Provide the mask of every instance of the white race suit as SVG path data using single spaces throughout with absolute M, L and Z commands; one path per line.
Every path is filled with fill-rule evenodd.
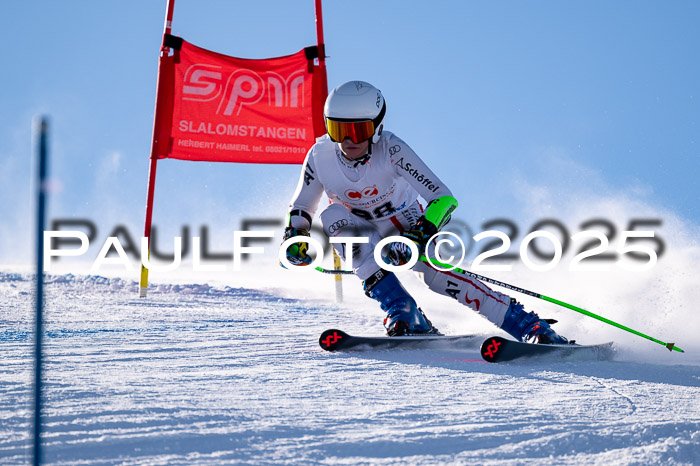
M 415 224 L 422 214 L 422 208 L 418 200 L 419 195 L 426 203 L 443 196 L 452 196 L 451 192 L 406 143 L 392 133 L 384 130 L 378 142 L 371 145 L 371 155 L 365 162 L 351 161 L 344 157 L 338 143 L 334 142 L 326 135 L 319 138 L 309 151 L 304 162 L 299 182 L 291 203 L 290 225 L 295 228 L 308 229 L 324 192 L 332 203 L 319 214 L 323 230 L 330 237 L 369 237 L 369 243 L 352 245 L 352 268 L 361 280 L 365 280 L 380 269 L 374 258 L 374 247 L 382 238 L 398 235 Z M 452 272 L 439 272 L 423 262 L 418 262 L 413 269 L 420 274 L 431 290 L 451 297 L 481 314 L 496 325 L 501 325 L 511 300 L 509 296 L 493 290 L 478 280 Z M 347 263 L 345 244 L 334 244 L 339 254 Z

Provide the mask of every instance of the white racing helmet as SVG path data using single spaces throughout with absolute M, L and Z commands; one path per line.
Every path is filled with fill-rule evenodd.
M 331 91 L 326 100 L 324 108 L 324 117 L 328 134 L 333 141 L 340 142 L 349 137 L 353 142 L 358 143 L 371 139 L 372 144 L 378 142 L 382 132 L 386 106 L 384 98 L 380 90 L 365 81 L 350 81 L 340 85 Z

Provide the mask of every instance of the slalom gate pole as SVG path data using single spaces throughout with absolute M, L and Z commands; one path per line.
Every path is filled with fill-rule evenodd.
M 37 202 L 36 237 L 36 259 L 37 263 L 36 274 L 36 290 L 35 353 L 34 396 L 33 441 L 33 465 L 41 465 L 42 457 L 41 443 L 42 413 L 42 380 L 43 350 L 43 305 L 44 232 L 45 226 L 47 189 L 48 129 L 48 121 L 47 117 L 42 117 L 39 124 L 38 169 Z
M 483 282 L 499 286 L 516 292 L 534 297 L 580 313 L 620 329 L 657 343 L 665 347 L 671 351 L 675 351 L 683 353 L 684 351 L 673 343 L 668 343 L 647 335 L 631 328 L 581 308 L 547 296 L 539 293 L 534 292 L 496 280 L 459 268 L 454 268 L 449 271 L 465 275 Z M 448 265 L 422 255 L 419 260 L 441 268 L 450 269 L 451 266 Z M 328 274 L 352 274 L 353 271 L 324 269 L 320 267 L 314 267 L 317 271 Z
M 342 274 L 338 273 L 334 275 L 335 288 L 336 296 L 336 303 L 342 303 L 343 301 Z M 341 260 L 334 248 L 333 250 L 333 257 L 334 271 L 340 271 L 342 266 L 341 265 Z
M 325 48 L 323 28 L 322 0 L 315 0 L 315 10 L 316 24 L 319 70 L 323 86 L 324 94 L 327 98 L 328 93 L 327 74 L 325 60 Z M 337 303 L 343 303 L 342 274 L 338 273 L 334 277 L 336 300 Z M 341 259 L 333 247 L 333 262 L 335 271 L 341 271 Z
M 317 28 L 317 41 L 318 51 L 319 67 L 322 74 L 322 82 L 324 86 L 324 95 L 328 96 L 327 74 L 325 60 L 326 57 L 325 52 L 325 46 L 323 28 L 322 0 L 315 0 L 316 30 Z
M 150 260 L 150 243 L 152 220 L 156 175 L 158 156 L 156 148 L 157 148 L 159 104 L 164 98 L 161 88 L 162 86 L 161 80 L 163 68 L 163 58 L 168 56 L 170 49 L 165 46 L 165 36 L 171 33 L 175 0 L 167 0 L 163 42 L 159 62 L 155 108 L 154 113 L 154 126 L 152 138 L 152 146 L 151 150 L 148 181 L 146 210 L 144 230 L 144 236 L 148 242 L 148 255 Z M 148 276 L 148 270 L 142 262 L 141 266 L 139 292 L 140 297 L 144 298 L 147 296 Z

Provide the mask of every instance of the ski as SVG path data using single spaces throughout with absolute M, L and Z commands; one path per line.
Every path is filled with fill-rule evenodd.
M 614 352 L 612 342 L 593 345 L 581 345 L 575 344 L 559 345 L 524 343 L 506 339 L 499 336 L 495 336 L 487 339 L 482 343 L 480 352 L 484 360 L 491 363 L 510 361 L 522 358 L 542 358 L 558 360 L 574 360 L 578 361 L 591 360 L 606 360 L 611 358 Z
M 475 346 L 475 341 L 484 336 L 472 335 L 445 336 L 441 335 L 422 335 L 393 337 L 383 336 L 371 337 L 350 335 L 342 330 L 334 329 L 324 330 L 319 339 L 319 344 L 325 351 L 354 351 L 396 349 L 449 349 Z

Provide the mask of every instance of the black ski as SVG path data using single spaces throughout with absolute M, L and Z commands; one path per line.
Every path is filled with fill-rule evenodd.
M 481 355 L 485 361 L 494 363 L 509 361 L 521 358 L 542 358 L 558 360 L 574 360 L 578 361 L 589 360 L 603 360 L 610 359 L 613 355 L 614 351 L 612 342 L 593 345 L 580 345 L 576 344 L 558 345 L 524 343 L 506 339 L 499 336 L 494 336 L 485 340 L 481 346 Z
M 440 335 L 424 335 L 393 337 L 371 337 L 350 335 L 343 331 L 335 329 L 330 329 L 323 332 L 319 339 L 320 347 L 327 351 L 352 351 L 398 349 L 450 349 L 455 348 L 474 347 L 477 339 L 484 338 L 477 335 L 444 336 Z

